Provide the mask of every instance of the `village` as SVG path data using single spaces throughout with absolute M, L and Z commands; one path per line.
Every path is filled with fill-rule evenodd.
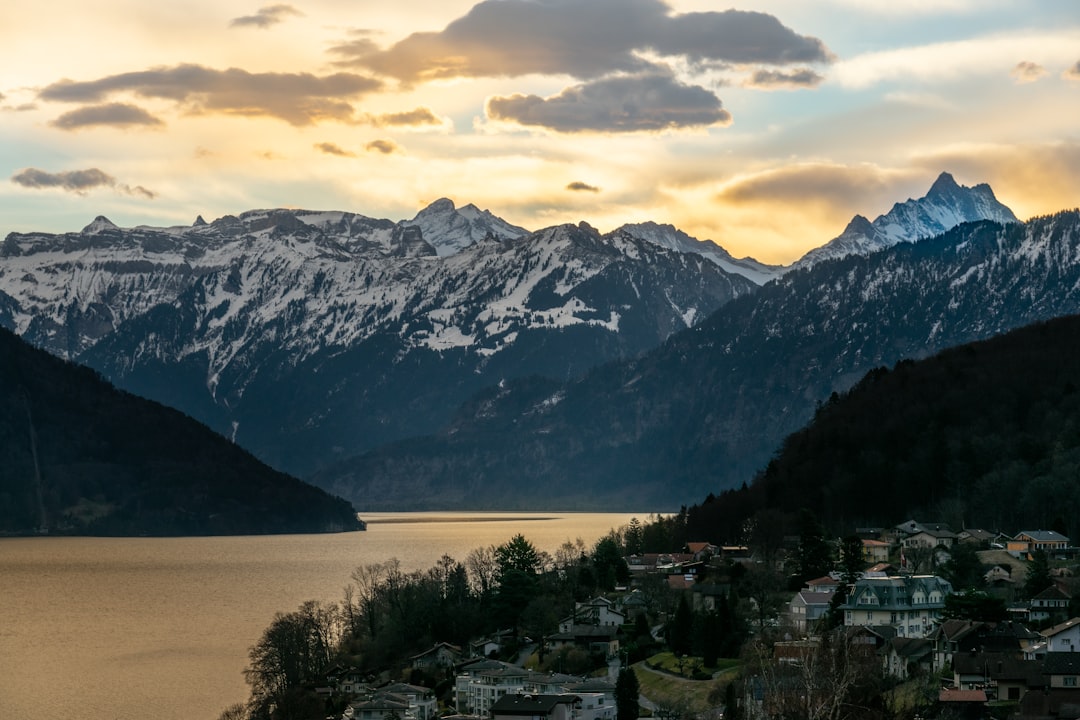
M 540 634 L 547 621 L 528 620 L 523 596 L 512 626 L 458 645 L 441 639 L 388 669 L 335 664 L 307 682 L 308 690 L 336 711 L 325 716 L 345 720 L 521 720 L 635 720 L 646 715 L 671 720 L 735 718 L 1000 718 L 1080 718 L 1080 578 L 1074 577 L 1076 552 L 1068 537 L 1055 530 L 1026 530 L 1010 535 L 969 528 L 954 530 L 944 523 L 911 520 L 891 528 L 861 528 L 843 539 L 828 538 L 813 531 L 788 538 L 767 553 L 748 545 L 725 546 L 689 541 L 676 553 L 633 552 L 618 558 L 611 583 L 589 598 L 573 602 L 572 611 Z M 567 572 L 540 553 L 540 574 Z M 640 543 L 617 533 L 606 544 L 635 549 Z M 816 565 L 826 571 L 805 578 Z

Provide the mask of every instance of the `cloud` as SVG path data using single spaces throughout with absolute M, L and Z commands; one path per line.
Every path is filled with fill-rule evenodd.
M 134 105 L 122 103 L 109 103 L 107 104 L 88 106 L 65 113 L 49 124 L 64 130 L 76 130 L 86 127 L 96 126 L 129 127 L 133 126 L 160 127 L 165 124 L 145 110 Z
M 331 48 L 331 52 L 344 57 L 340 64 L 366 68 L 407 83 L 451 77 L 510 77 L 534 74 L 568 75 L 580 79 L 592 79 L 616 73 L 637 73 L 656 68 L 642 53 L 684 58 L 693 62 L 714 64 L 747 63 L 785 64 L 829 61 L 832 55 L 820 40 L 795 33 L 770 14 L 734 10 L 675 14 L 664 0 L 529 0 L 484 0 L 439 32 L 417 32 L 384 50 L 375 50 L 367 37 Z
M 337 73 L 321 77 L 307 73 L 252 73 L 239 69 L 217 70 L 193 64 L 185 64 L 169 68 L 163 67 L 108 76 L 96 80 L 80 82 L 65 79 L 47 86 L 38 94 L 42 100 L 64 102 L 100 102 L 117 93 L 132 93 L 139 97 L 172 100 L 190 114 L 214 114 L 275 117 L 296 126 L 304 126 L 327 120 L 349 122 L 354 119 L 354 109 L 349 101 L 380 89 L 383 84 L 378 80 L 350 73 Z
M 377 127 L 400 126 L 414 127 L 421 126 L 440 126 L 444 124 L 443 120 L 426 107 L 422 107 L 409 111 L 376 115 L 365 115 L 365 122 Z
M 546 98 L 518 94 L 507 97 L 492 97 L 487 101 L 486 114 L 490 119 L 530 126 L 537 126 L 563 133 L 588 132 L 652 132 L 673 129 L 729 124 L 732 118 L 716 95 L 704 88 L 680 83 L 669 74 L 650 73 L 642 75 L 612 77 L 567 88 L 557 95 Z
M 864 208 L 858 212 L 870 212 L 873 207 L 878 207 L 901 194 L 899 186 L 911 183 L 911 174 L 887 170 L 869 165 L 848 166 L 821 162 L 795 164 L 740 177 L 726 184 L 717 195 L 718 200 L 736 205 L 757 204 L 777 205 L 781 207 L 790 205 L 817 206 L 831 213 L 848 214 L 851 208 Z M 927 175 L 926 189 L 932 182 L 934 177 Z
M 746 87 L 765 90 L 782 89 L 800 89 L 816 87 L 824 80 L 823 76 L 808 68 L 800 68 L 789 72 L 761 69 L 754 72 L 743 84 Z
M 1080 61 L 1077 61 L 1075 64 L 1065 70 L 1062 75 L 1066 80 L 1080 81 Z
M 566 190 L 578 192 L 584 192 L 599 193 L 601 188 L 579 181 L 575 181 L 570 183 L 566 186 Z
M 324 142 L 315 144 L 315 148 L 326 154 L 344 157 L 357 157 L 354 153 L 345 150 L 336 144 L 328 142 Z
M 152 199 L 156 197 L 155 193 L 141 186 L 130 186 L 119 182 L 111 176 L 97 168 L 51 173 L 35 168 L 27 168 L 17 173 L 11 178 L 12 182 L 24 187 L 35 189 L 58 188 L 81 195 L 93 189 L 105 187 L 124 194 Z
M 392 154 L 400 152 L 400 148 L 397 144 L 390 140 L 379 139 L 369 142 L 364 148 L 369 152 L 378 152 L 384 154 Z
M 1018 84 L 1023 84 L 1035 82 L 1047 74 L 1046 69 L 1037 63 L 1026 61 L 1022 61 L 1017 64 L 1009 74 L 1013 77 Z
M 303 16 L 302 12 L 290 5 L 282 4 L 265 6 L 258 10 L 256 15 L 244 16 L 233 19 L 230 23 L 230 27 L 255 27 L 264 29 L 281 22 L 288 16 Z

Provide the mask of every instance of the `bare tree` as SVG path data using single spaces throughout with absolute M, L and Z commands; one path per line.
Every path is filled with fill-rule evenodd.
M 485 547 L 481 547 L 471 550 L 465 561 L 474 593 L 483 600 L 489 598 L 495 586 L 499 566 L 496 554 L 496 546 L 492 545 Z

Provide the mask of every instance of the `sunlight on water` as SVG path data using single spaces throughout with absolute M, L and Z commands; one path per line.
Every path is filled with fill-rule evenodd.
M 248 696 L 242 675 L 247 652 L 276 613 L 291 611 L 307 599 L 339 601 L 353 567 L 397 557 L 406 570 L 430 568 L 443 553 L 462 561 L 473 548 L 502 543 L 520 532 L 540 550 L 553 551 L 566 540 L 582 539 L 588 547 L 614 527 L 627 524 L 632 514 L 548 513 L 365 513 L 370 529 L 365 533 L 211 538 L 0 538 L 0 719 L 43 720 L 72 717 L 112 720 L 215 720 L 224 708 Z

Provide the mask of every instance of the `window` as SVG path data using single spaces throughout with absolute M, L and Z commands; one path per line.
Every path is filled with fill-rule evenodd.
M 1068 687 L 1077 687 L 1077 676 L 1063 676 L 1063 686 Z

